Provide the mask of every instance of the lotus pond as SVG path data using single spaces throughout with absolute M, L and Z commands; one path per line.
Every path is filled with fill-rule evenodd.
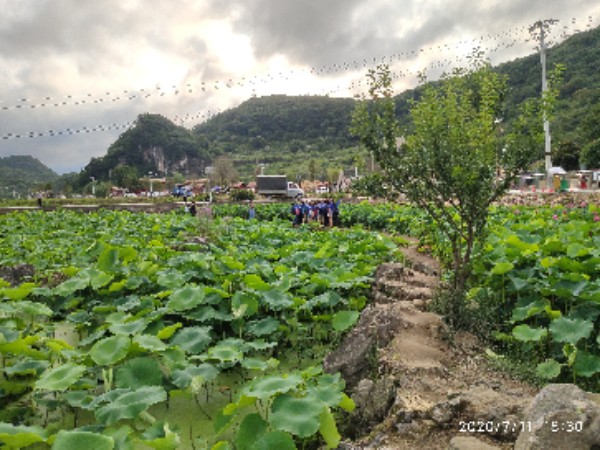
M 381 261 L 398 257 L 395 242 L 376 233 L 359 229 L 320 231 L 292 229 L 286 221 L 252 222 L 234 218 L 206 221 L 181 214 L 138 214 L 105 210 L 88 214 L 59 211 L 17 213 L 0 217 L 0 268 L 30 267 L 32 275 L 11 284 L 0 279 L 0 351 L 3 359 L 0 380 L 0 441 L 7 448 L 105 449 L 170 448 L 290 449 L 319 443 L 335 448 L 340 438 L 335 421 L 340 411 L 354 409 L 339 374 L 324 374 L 320 364 L 325 353 L 356 320 L 365 305 L 372 274 Z

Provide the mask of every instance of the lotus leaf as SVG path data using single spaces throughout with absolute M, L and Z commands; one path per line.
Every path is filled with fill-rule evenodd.
M 259 275 L 255 274 L 246 274 L 243 279 L 244 284 L 250 289 L 262 291 L 270 290 L 271 286 L 262 279 Z
M 261 437 L 266 431 L 268 427 L 268 423 L 257 413 L 253 413 L 245 416 L 240 424 L 234 440 L 236 450 L 252 450 L 257 439 Z
M 341 332 L 346 330 L 352 327 L 356 322 L 358 320 L 359 314 L 357 311 L 340 311 L 333 315 L 332 324 L 335 331 Z
M 270 450 L 274 449 L 281 450 L 296 450 L 297 448 L 292 437 L 287 433 L 280 431 L 271 431 L 265 433 L 257 440 L 255 444 L 252 448 L 252 450 Z
M 326 443 L 328 448 L 332 449 L 337 448 L 341 440 L 341 436 L 338 431 L 335 420 L 329 408 L 325 408 L 325 409 L 321 414 L 319 418 L 320 422 L 319 431 Z
M 277 331 L 280 325 L 280 322 L 274 318 L 268 317 L 263 319 L 247 324 L 246 330 L 251 334 L 258 337 L 272 334 L 273 332 Z
M 174 370 L 171 376 L 173 384 L 182 389 L 188 388 L 194 377 L 200 377 L 206 381 L 210 381 L 216 378 L 219 373 L 219 369 L 208 363 L 204 363 L 198 366 L 189 365 L 182 369 Z
M 114 450 L 114 441 L 112 437 L 99 434 L 87 431 L 74 430 L 70 431 L 61 430 L 56 437 L 56 438 L 52 447 L 53 450 L 80 450 L 84 449 L 105 450 Z
M 182 323 L 178 322 L 177 323 L 167 326 L 162 329 L 157 333 L 157 337 L 160 339 L 168 339 L 172 337 L 178 329 L 182 327 L 183 325 Z
M 133 337 L 133 342 L 138 345 L 141 349 L 157 352 L 164 351 L 167 347 L 158 337 L 146 334 L 139 334 Z
M 308 437 L 314 434 L 319 430 L 320 422 L 319 418 L 325 407 L 323 403 L 317 402 L 312 398 L 297 398 L 287 394 L 282 394 L 273 401 L 269 418 L 270 425 L 277 430 L 285 431 L 302 438 Z
M 295 388 L 302 383 L 302 377 L 296 374 L 292 374 L 288 376 L 275 376 L 277 375 L 262 377 L 257 379 L 243 389 L 244 394 L 248 396 L 263 399 L 267 399 L 277 394 L 283 394 Z
M 262 371 L 266 370 L 271 367 L 269 363 L 260 359 L 254 358 L 246 358 L 241 361 L 241 366 L 246 369 L 251 370 L 258 370 Z
M 265 291 L 262 296 L 262 300 L 268 305 L 271 310 L 276 311 L 280 311 L 292 307 L 294 303 L 290 295 L 275 289 L 270 289 L 272 290 Z
M 129 388 L 136 389 L 143 386 L 155 386 L 162 385 L 163 378 L 161 370 L 155 359 L 147 357 L 137 357 L 129 360 L 116 370 L 116 386 L 120 388 Z
M 162 387 L 156 386 L 144 386 L 134 391 L 122 390 L 112 392 L 117 394 L 106 398 L 110 399 L 109 403 L 96 409 L 95 414 L 96 418 L 102 423 L 106 425 L 111 425 L 122 419 L 133 419 L 152 405 L 158 403 L 165 401 L 167 397 L 166 392 Z
M 209 349 L 207 353 L 210 360 L 215 360 L 221 362 L 235 362 L 240 361 L 243 357 L 243 353 L 235 346 L 223 344 L 219 344 Z
M 572 319 L 564 317 L 561 317 L 551 322 L 549 329 L 555 341 L 569 343 L 576 345 L 580 339 L 587 339 L 593 331 L 594 325 L 592 322 L 580 319 Z
M 514 268 L 514 264 L 510 262 L 499 262 L 495 264 L 496 265 L 492 268 L 491 273 L 494 275 L 503 275 L 510 271 Z
M 110 366 L 125 358 L 128 353 L 130 346 L 130 339 L 125 336 L 120 335 L 116 336 L 113 336 L 102 339 L 94 344 L 90 350 L 90 355 L 92 359 L 96 364 Z
M 600 372 L 600 357 L 591 353 L 587 352 L 583 350 L 578 350 L 576 355 L 575 362 L 573 368 L 576 374 L 580 376 L 586 377 L 590 377 L 595 374 Z
M 519 341 L 527 342 L 532 341 L 537 342 L 547 336 L 548 332 L 547 328 L 533 328 L 525 324 L 515 326 L 512 332 L 513 336 Z
M 231 300 L 231 305 L 233 316 L 237 318 L 245 316 L 248 317 L 252 316 L 258 312 L 259 304 L 257 299 L 255 295 L 246 292 L 238 291 L 233 296 Z
M 176 290 L 170 295 L 170 299 L 166 306 L 173 311 L 184 311 L 192 309 L 201 304 L 205 298 L 204 288 L 199 286 L 193 286 L 189 285 L 177 290 Z
M 143 331 L 148 325 L 148 320 L 145 318 L 135 320 L 126 322 L 116 323 L 112 324 L 109 329 L 113 334 L 118 335 L 137 335 Z
M 0 422 L 0 442 L 10 449 L 19 449 L 24 448 L 36 443 L 46 441 L 46 432 L 40 426 L 33 426 L 15 425 L 8 423 L 4 423 Z
M 536 370 L 536 375 L 542 378 L 551 380 L 557 378 L 560 374 L 562 366 L 557 361 L 552 359 L 549 359 L 544 362 L 537 365 Z
M 50 363 L 44 360 L 31 359 L 27 359 L 18 362 L 10 366 L 4 368 L 4 372 L 8 375 L 35 375 L 40 373 L 47 369 Z
M 67 389 L 82 377 L 87 367 L 81 365 L 77 365 L 73 363 L 66 363 L 66 364 L 50 369 L 46 370 L 35 384 L 35 389 L 46 390 L 52 390 L 61 391 Z
M 33 283 L 24 283 L 19 286 L 14 288 L 5 287 L 7 288 L 0 289 L 0 298 L 3 296 L 11 300 L 21 300 L 29 295 L 33 290 L 37 286 Z
M 212 340 L 210 333 L 212 327 L 207 326 L 203 327 L 189 327 L 179 330 L 171 340 L 170 344 L 178 346 L 187 353 L 198 354 L 205 350 Z

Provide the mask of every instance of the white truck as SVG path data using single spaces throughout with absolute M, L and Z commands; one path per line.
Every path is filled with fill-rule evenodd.
M 292 198 L 300 198 L 304 196 L 304 192 L 298 185 L 298 184 L 287 180 L 287 175 L 258 175 L 257 177 L 256 190 L 258 194 L 268 196 L 276 196 Z

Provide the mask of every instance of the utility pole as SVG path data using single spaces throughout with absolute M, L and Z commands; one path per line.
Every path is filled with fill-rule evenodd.
M 528 29 L 534 39 L 539 39 L 539 47 L 542 70 L 542 99 L 546 94 L 548 87 L 546 72 L 546 50 L 547 46 L 546 37 L 546 33 L 551 25 L 559 21 L 555 19 L 547 19 L 543 20 L 539 20 Z M 551 155 L 551 140 L 549 120 L 545 111 L 543 124 L 545 139 L 545 149 L 544 153 L 545 165 L 546 174 L 552 166 Z M 549 178 L 548 181 L 550 183 Z

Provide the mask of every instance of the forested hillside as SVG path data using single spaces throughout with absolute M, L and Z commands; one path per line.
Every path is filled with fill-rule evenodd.
M 57 174 L 42 163 L 38 159 L 28 156 L 16 156 L 0 157 L 0 197 L 4 198 L 21 197 L 26 196 L 35 191 L 44 189 L 44 184 L 50 183 L 59 177 Z

